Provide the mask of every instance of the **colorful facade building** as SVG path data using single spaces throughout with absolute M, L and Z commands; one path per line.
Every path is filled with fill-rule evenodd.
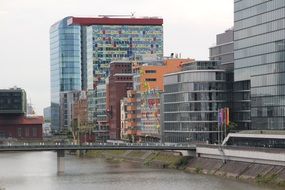
M 137 112 L 137 97 L 138 95 L 135 90 L 128 90 L 127 93 L 127 99 L 126 106 L 127 104 L 126 113 L 127 117 L 125 125 L 121 125 L 121 130 L 122 128 L 121 134 L 122 132 L 122 138 L 123 136 L 125 140 L 131 140 L 131 142 L 137 141 L 138 139 L 137 134 L 140 130 L 137 123 L 138 123 L 139 119 L 138 117 L 139 115 Z M 136 136 L 136 140 L 135 138 Z
M 127 108 L 128 102 L 126 97 L 122 99 L 121 98 L 120 105 L 120 116 L 121 114 L 120 120 L 121 122 L 120 127 L 121 125 L 121 130 L 120 139 L 129 140 L 131 139 L 128 139 L 127 131 L 127 127 L 128 115 Z
M 129 130 L 126 130 L 128 134 L 134 136 L 135 140 L 148 141 L 158 141 L 161 135 L 160 130 L 160 98 L 161 94 L 164 90 L 163 79 L 164 74 L 180 70 L 183 63 L 186 62 L 193 61 L 190 59 L 168 59 L 163 62 L 133 62 L 133 72 L 134 90 L 128 92 L 128 117 L 129 121 L 127 125 Z
M 144 18 L 137 18 L 133 17 L 127 18 L 116 18 L 105 16 L 104 17 L 92 18 L 67 17 L 51 26 L 50 32 L 51 76 L 51 101 L 52 117 L 51 121 L 54 131 L 60 131 L 64 126 L 60 117 L 64 117 L 60 113 L 60 105 L 63 104 L 60 100 L 60 93 L 67 91 L 87 90 L 90 91 L 96 90 L 98 83 L 104 84 L 106 79 L 109 75 L 109 65 L 111 61 L 124 59 L 128 60 L 157 59 L 162 59 L 163 53 L 163 19 L 150 17 Z

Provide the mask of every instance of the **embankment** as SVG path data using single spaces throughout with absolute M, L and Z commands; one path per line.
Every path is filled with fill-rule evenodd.
M 121 150 L 107 150 L 105 151 L 91 151 L 87 152 L 86 156 L 91 157 L 99 157 L 107 159 L 117 160 L 124 161 L 131 161 L 141 163 L 145 165 L 153 167 L 166 168 L 172 168 L 174 169 L 185 168 L 188 162 L 189 158 L 185 157 L 182 157 L 179 152 L 158 151 L 147 151 L 127 150 L 129 151 Z
M 199 157 L 197 158 L 185 157 L 181 156 L 179 152 L 171 152 L 153 151 L 119 150 L 105 151 L 91 151 L 87 152 L 86 156 L 91 157 L 104 158 L 109 160 L 128 161 L 137 162 L 152 167 L 179 169 L 184 171 L 199 174 L 213 175 L 227 178 L 267 185 L 272 186 L 277 186 L 283 188 L 285 187 L 285 166 L 279 166 L 244 162 L 238 161 L 230 161 L 224 162 L 220 159 L 208 158 L 203 158 Z
M 189 161 L 188 165 L 185 170 L 192 173 L 196 173 L 210 175 L 221 176 L 227 178 L 235 179 L 243 181 L 252 182 L 259 184 L 263 184 L 273 186 L 285 187 L 285 167 L 283 166 L 268 165 L 264 164 L 251 163 L 236 161 L 227 161 L 225 164 L 221 159 L 203 158 L 194 158 Z

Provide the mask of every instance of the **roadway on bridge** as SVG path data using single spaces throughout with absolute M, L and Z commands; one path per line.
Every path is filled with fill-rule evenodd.
M 79 144 L 63 144 L 59 143 L 51 144 L 40 143 L 36 144 L 30 144 L 26 143 L 22 144 L 13 144 L 9 143 L 4 145 L 0 145 L 0 152 L 3 151 L 47 151 L 68 150 L 196 150 L 196 145 L 175 144 L 171 145 L 166 145 L 157 143 L 153 144 L 145 143 L 126 143 L 122 144 L 122 143 L 118 144 L 114 143 L 113 144 L 107 143 L 90 143 L 78 145 Z

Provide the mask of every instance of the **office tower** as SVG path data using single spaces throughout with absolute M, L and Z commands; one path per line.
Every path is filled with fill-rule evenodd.
M 52 128 L 56 131 L 65 130 L 60 114 L 60 107 L 62 103 L 60 100 L 60 93 L 69 91 L 88 90 L 96 90 L 97 84 L 104 84 L 106 79 L 109 74 L 109 63 L 114 60 L 130 59 L 134 60 L 147 59 L 161 59 L 163 54 L 163 19 L 147 17 L 141 18 L 114 18 L 106 16 L 102 17 L 90 18 L 67 17 L 51 26 L 50 33 L 50 48 L 51 80 L 51 118 Z
M 50 123 L 51 117 L 51 109 L 49 105 L 48 107 L 44 108 L 43 111 L 44 118 L 45 122 L 46 122 Z
M 210 60 L 220 61 L 219 67 L 227 71 L 226 76 L 227 74 L 227 89 L 232 92 L 228 94 L 230 95 L 229 103 L 228 105 L 230 109 L 230 118 L 232 123 L 237 125 L 234 130 L 246 130 L 250 129 L 251 124 L 250 115 L 250 91 L 248 81 L 240 81 L 234 82 L 234 29 L 228 29 L 223 33 L 216 35 L 216 44 L 210 48 Z
M 222 33 L 217 35 L 216 38 L 216 43 L 214 46 L 210 47 L 210 60 L 216 61 L 220 61 L 222 68 L 229 71 L 233 71 L 234 67 L 234 31 L 233 29 L 229 29 Z
M 285 0 L 266 0 L 262 1 L 244 0 L 234 0 L 234 60 L 235 58 L 234 78 L 235 82 L 240 82 L 242 88 L 250 91 L 250 94 L 240 94 L 246 99 L 250 98 L 251 102 L 251 115 L 242 115 L 243 119 L 251 118 L 251 129 L 259 129 L 270 130 L 285 129 L 285 70 Z

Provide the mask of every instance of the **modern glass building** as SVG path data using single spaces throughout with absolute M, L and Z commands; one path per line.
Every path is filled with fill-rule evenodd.
M 222 33 L 217 35 L 216 38 L 216 44 L 209 49 L 210 51 L 210 60 L 216 61 L 220 61 L 221 63 L 221 67 L 226 70 L 232 72 L 234 68 L 234 31 L 233 29 L 229 29 Z
M 214 143 L 217 141 L 218 109 L 228 106 L 228 97 L 226 71 L 217 67 L 219 62 L 215 61 L 197 61 L 195 62 L 191 62 L 183 65 L 182 71 L 164 75 L 164 84 L 165 90 L 163 94 L 162 106 L 163 114 L 162 131 L 163 141 L 173 143 L 199 143 L 203 142 Z
M 25 90 L 24 90 L 20 88 L 13 88 L 9 89 L 0 89 L 0 115 L 6 114 L 21 115 L 25 115 L 27 112 L 27 101 L 26 94 Z
M 216 35 L 216 45 L 210 47 L 210 60 L 220 61 L 219 67 L 227 71 L 227 76 L 228 80 L 227 89 L 232 92 L 228 94 L 230 95 L 231 100 L 228 105 L 230 109 L 230 116 L 231 122 L 235 123 L 237 126 L 235 130 L 247 130 L 251 128 L 251 124 L 250 111 L 251 113 L 250 104 L 250 86 L 248 80 L 244 81 L 240 81 L 234 82 L 234 29 L 228 29 L 223 33 Z
M 51 125 L 53 130 L 57 130 L 61 127 L 60 116 L 60 93 L 66 91 L 81 90 L 81 37 L 80 26 L 69 26 L 67 22 L 67 17 L 61 21 L 53 25 L 50 30 L 50 53 L 51 75 Z
M 245 83 L 250 91 L 251 107 L 251 116 L 248 115 L 243 117 L 251 117 L 252 129 L 263 129 L 272 130 L 285 129 L 285 0 L 234 0 L 234 48 L 235 68 L 234 72 L 235 76 L 235 81 Z

